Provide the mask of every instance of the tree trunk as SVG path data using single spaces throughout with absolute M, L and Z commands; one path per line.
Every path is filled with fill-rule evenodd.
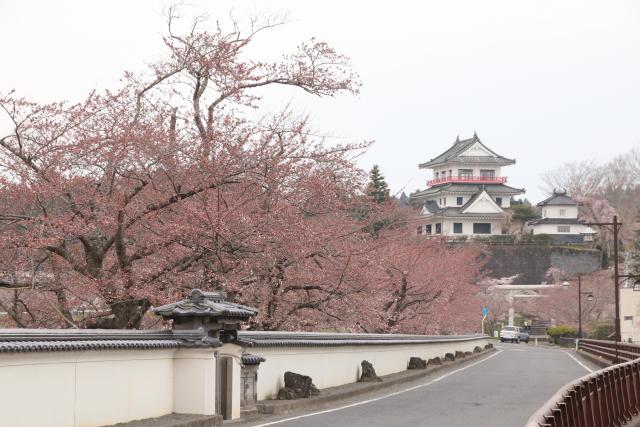
M 117 301 L 110 303 L 111 315 L 94 319 L 87 323 L 87 328 L 108 329 L 134 329 L 138 328 L 145 314 L 151 306 L 150 301 L 146 299 L 139 299 L 135 300 Z

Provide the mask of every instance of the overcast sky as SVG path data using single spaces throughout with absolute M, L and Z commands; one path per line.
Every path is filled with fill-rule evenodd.
M 534 202 L 542 199 L 540 173 L 568 162 L 589 159 L 606 160 L 639 145 L 640 138 L 640 1 L 526 1 L 326 1 L 270 1 L 188 1 L 193 7 L 208 11 L 212 26 L 218 16 L 223 23 L 231 10 L 239 18 L 247 11 L 287 11 L 290 23 L 265 36 L 258 54 L 272 56 L 292 50 L 295 45 L 315 35 L 350 57 L 364 84 L 360 96 L 317 100 L 306 94 L 288 90 L 266 92 L 268 106 L 290 102 L 295 109 L 313 116 L 315 128 L 341 141 L 377 141 L 360 161 L 364 169 L 378 163 L 394 191 L 425 188 L 426 173 L 416 166 L 448 148 L 457 137 L 470 137 L 475 129 L 482 141 L 501 155 L 517 159 L 516 165 L 506 168 L 510 186 L 527 188 L 527 197 Z M 92 89 L 115 87 L 124 70 L 141 70 L 146 62 L 162 56 L 163 7 L 171 3 L 147 0 L 125 1 L 52 1 L 0 0 L 0 92 L 12 89 L 41 101 L 64 99 L 77 100 Z

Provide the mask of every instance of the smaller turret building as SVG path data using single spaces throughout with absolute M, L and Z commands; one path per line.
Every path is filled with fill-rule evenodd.
M 579 209 L 579 204 L 567 195 L 566 191 L 554 191 L 553 195 L 537 204 L 540 210 L 541 218 L 537 220 L 532 221 L 528 224 L 532 234 L 545 234 L 550 235 L 555 243 L 582 243 L 584 234 L 588 226 L 578 219 Z

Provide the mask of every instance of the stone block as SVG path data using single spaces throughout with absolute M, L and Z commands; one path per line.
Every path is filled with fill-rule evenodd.
M 418 357 L 411 357 L 409 361 L 408 368 L 409 369 L 426 369 L 427 365 L 427 361 Z

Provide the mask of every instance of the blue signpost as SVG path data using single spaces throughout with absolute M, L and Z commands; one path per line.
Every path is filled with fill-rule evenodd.
M 482 310 L 483 317 L 482 320 L 481 329 L 483 336 L 484 334 L 484 322 L 486 318 L 489 313 L 489 309 L 487 307 L 483 307 Z

